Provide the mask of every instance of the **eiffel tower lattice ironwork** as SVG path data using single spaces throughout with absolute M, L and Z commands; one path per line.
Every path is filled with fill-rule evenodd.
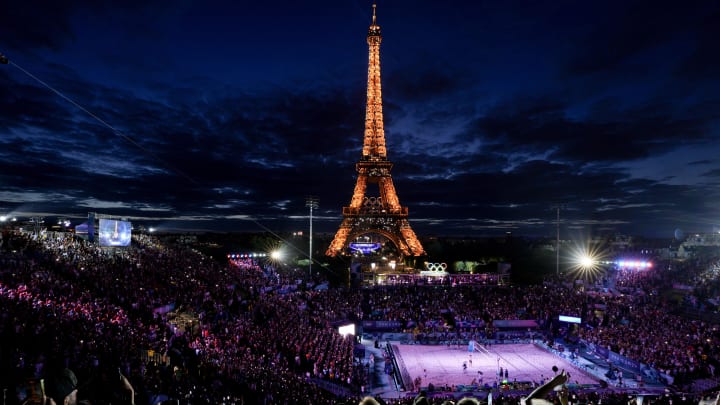
M 343 220 L 333 240 L 326 251 L 326 256 L 336 256 L 345 252 L 349 242 L 362 235 L 373 233 L 379 234 L 392 241 L 403 256 L 424 256 L 425 252 L 408 221 L 408 208 L 401 206 L 390 173 L 393 165 L 387 158 L 383 121 L 379 50 L 382 39 L 380 27 L 376 22 L 376 5 L 373 3 L 373 15 L 367 38 L 369 53 L 367 96 L 364 137 L 361 160 L 356 164 L 357 180 L 352 198 L 349 206 L 343 208 Z M 379 195 L 370 197 L 366 195 L 369 185 L 378 185 Z

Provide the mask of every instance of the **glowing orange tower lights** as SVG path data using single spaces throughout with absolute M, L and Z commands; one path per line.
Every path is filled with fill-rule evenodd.
M 352 198 L 348 207 L 343 207 L 343 220 L 334 238 L 326 252 L 326 256 L 336 256 L 345 252 L 348 243 L 361 235 L 375 233 L 382 235 L 392 241 L 403 256 L 424 256 L 425 251 L 408 222 L 408 208 L 400 205 L 390 173 L 393 165 L 387 158 L 382 109 L 382 96 L 380 74 L 380 44 L 382 40 L 380 27 L 376 22 L 376 5 L 373 3 L 373 15 L 367 38 L 369 49 L 369 57 L 365 125 L 362 157 L 356 165 L 357 180 Z M 366 196 L 369 184 L 377 185 L 379 192 L 377 196 Z

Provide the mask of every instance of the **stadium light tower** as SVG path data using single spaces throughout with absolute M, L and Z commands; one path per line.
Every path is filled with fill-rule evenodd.
M 313 236 L 313 230 L 312 226 L 313 222 L 313 209 L 317 209 L 319 206 L 318 198 L 313 196 L 307 196 L 306 199 L 306 205 L 309 209 L 309 274 L 311 278 L 312 276 L 313 250 L 312 244 Z
M 39 237 L 41 233 L 41 228 L 44 223 L 44 218 L 42 217 L 31 217 L 30 220 L 32 224 L 33 228 L 33 233 L 35 237 Z

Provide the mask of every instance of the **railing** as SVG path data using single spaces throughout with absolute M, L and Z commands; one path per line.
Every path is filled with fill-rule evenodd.
M 402 207 L 399 209 L 383 209 L 385 210 L 370 209 L 363 207 L 358 208 L 352 207 L 343 207 L 342 211 L 344 216 L 362 215 L 367 216 L 408 216 L 408 207 Z
M 398 359 L 394 352 L 392 345 L 387 344 L 387 350 L 392 362 L 395 371 L 393 374 L 393 378 L 397 386 L 401 387 L 401 390 L 405 391 L 409 389 L 412 390 L 414 385 L 413 384 L 411 376 L 409 374 L 402 358 Z
M 325 380 L 317 378 L 310 378 L 307 380 L 315 385 L 324 390 L 331 393 L 337 397 L 351 397 L 357 394 L 348 388 L 332 382 Z

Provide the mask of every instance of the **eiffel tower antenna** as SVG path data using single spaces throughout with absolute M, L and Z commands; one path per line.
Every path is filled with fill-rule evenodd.
M 400 204 L 390 173 L 393 165 L 387 158 L 383 119 L 379 49 L 382 41 L 381 29 L 377 23 L 376 6 L 373 3 L 373 17 L 367 36 L 369 51 L 366 110 L 364 135 L 361 160 L 356 164 L 357 179 L 353 195 L 349 206 L 343 208 L 343 220 L 325 255 L 332 257 L 347 253 L 348 243 L 360 236 L 373 233 L 382 235 L 393 242 L 402 256 L 424 256 L 425 252 L 408 221 L 408 209 Z M 379 196 L 367 196 L 368 185 L 377 186 Z

